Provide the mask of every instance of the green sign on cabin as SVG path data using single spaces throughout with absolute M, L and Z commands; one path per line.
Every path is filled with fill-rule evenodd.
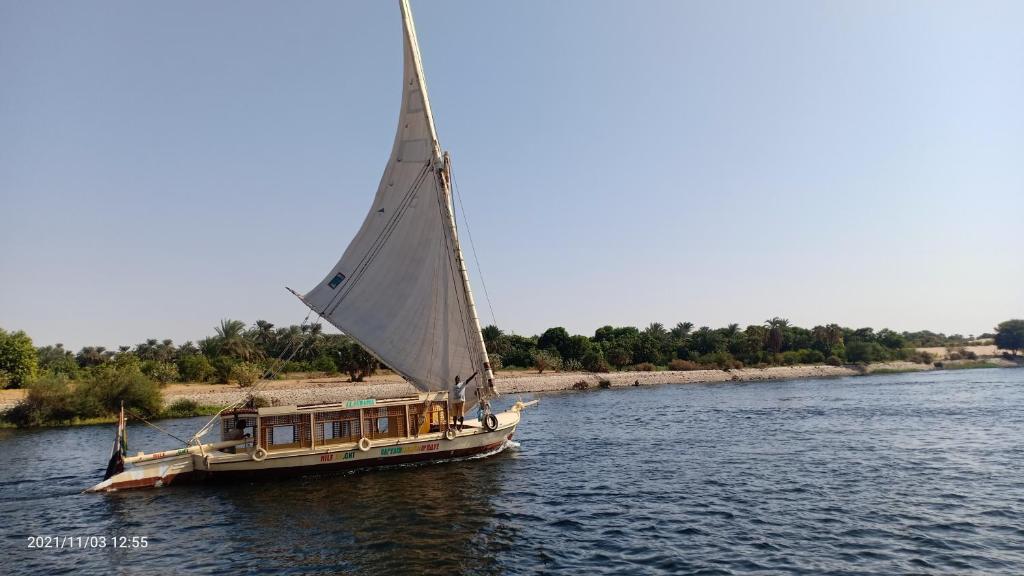
M 376 399 L 365 399 L 363 400 L 345 401 L 345 408 L 360 408 L 375 405 Z

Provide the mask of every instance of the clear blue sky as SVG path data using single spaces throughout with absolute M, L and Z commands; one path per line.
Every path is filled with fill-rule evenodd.
M 600 325 L 759 323 L 777 314 L 803 326 L 824 323 L 981 334 L 1003 319 L 1024 316 L 1024 211 L 1024 2 L 790 2 L 560 1 L 496 2 L 421 0 L 413 3 L 441 144 L 450 149 L 499 326 L 527 335 L 556 324 L 587 335 Z M 0 327 L 27 330 L 38 343 L 129 345 L 150 337 L 192 340 L 208 335 L 221 317 L 297 324 L 307 311 L 283 286 L 306 291 L 332 266 L 363 219 L 390 151 L 400 98 L 401 32 L 397 2 L 36 2 L 0 1 Z M 483 321 L 491 321 L 479 280 L 475 283 Z

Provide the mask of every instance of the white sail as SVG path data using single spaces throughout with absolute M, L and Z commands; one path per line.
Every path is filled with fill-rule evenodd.
M 464 380 L 476 371 L 481 373 L 467 389 L 467 405 L 473 405 L 476 386 L 491 377 L 474 307 L 457 242 L 446 178 L 426 93 L 415 33 L 406 1 L 402 0 L 404 39 L 404 83 L 398 129 L 391 154 L 371 208 L 358 233 L 323 281 L 303 296 L 302 300 L 322 317 L 353 338 L 422 391 L 448 390 L 458 375 Z

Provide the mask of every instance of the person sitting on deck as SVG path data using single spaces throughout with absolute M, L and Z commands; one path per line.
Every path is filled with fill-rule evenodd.
M 452 423 L 458 430 L 462 430 L 464 423 L 464 406 L 466 397 L 465 394 L 465 389 L 479 372 L 474 372 L 465 382 L 461 382 L 458 374 L 455 378 L 455 382 L 452 396 L 454 399 L 452 402 Z
M 242 440 L 246 437 L 245 430 L 246 424 L 245 420 L 240 419 L 236 419 L 235 424 L 235 428 L 227 432 L 224 437 L 224 441 L 233 441 Z M 236 446 L 225 447 L 223 451 L 232 454 L 236 453 Z

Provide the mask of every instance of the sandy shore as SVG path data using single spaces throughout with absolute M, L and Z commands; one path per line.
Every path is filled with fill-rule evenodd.
M 597 388 L 602 380 L 608 380 L 610 387 L 645 386 L 650 385 L 779 380 L 830 377 L 854 376 L 864 373 L 854 367 L 818 365 L 801 366 L 738 369 L 729 371 L 715 370 L 591 373 L 579 372 L 550 372 L 539 374 L 533 371 L 500 371 L 496 374 L 495 385 L 500 394 L 516 395 L 572 390 L 575 384 L 582 381 L 590 388 Z M 276 405 L 296 405 L 325 403 L 368 398 L 383 398 L 413 395 L 417 391 L 395 374 L 386 372 L 361 383 L 352 383 L 342 376 L 271 381 L 259 384 L 254 391 Z M 227 405 L 245 397 L 248 391 L 233 385 L 195 383 L 169 384 L 163 390 L 165 405 L 181 399 L 190 399 L 201 405 Z M 882 371 L 931 371 L 934 366 L 902 362 L 871 364 L 866 369 L 867 373 Z M 12 407 L 24 397 L 25 390 L 0 390 L 0 412 Z M 1013 366 L 1013 363 L 998 359 L 986 359 L 993 364 Z
M 601 380 L 608 380 L 611 387 L 643 386 L 650 385 L 774 380 L 850 376 L 862 374 L 854 368 L 817 365 L 811 366 L 774 367 L 760 369 L 675 371 L 643 372 L 617 372 L 602 374 L 578 372 L 551 372 L 540 374 L 533 372 L 501 372 L 496 376 L 495 385 L 499 393 L 514 395 L 572 390 L 576 382 L 585 381 L 590 389 L 598 387 Z M 351 383 L 342 378 L 325 378 L 269 382 L 258 387 L 256 393 L 280 405 L 300 405 L 369 398 L 382 398 L 412 395 L 417 391 L 395 375 L 383 375 L 362 383 Z M 203 405 L 227 404 L 244 396 L 245 392 L 235 386 L 215 385 L 179 385 L 169 386 L 165 391 L 165 400 L 168 404 L 183 397 Z M 870 366 L 870 370 L 927 370 L 932 367 L 908 362 L 895 362 Z

